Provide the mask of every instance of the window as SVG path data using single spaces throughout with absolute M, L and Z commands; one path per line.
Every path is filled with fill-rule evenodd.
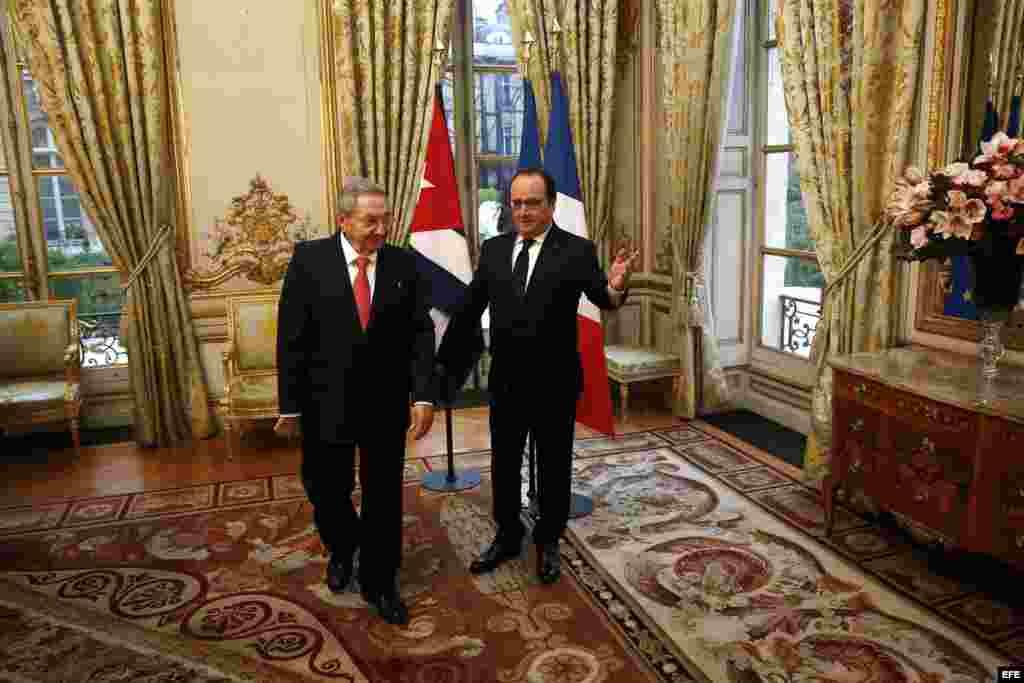
M 781 57 L 774 30 L 775 11 L 772 2 L 764 2 L 763 7 L 762 73 L 764 82 L 761 139 L 763 181 L 761 198 L 762 236 L 759 255 L 761 276 L 760 299 L 760 345 L 807 359 L 821 310 L 821 295 L 825 280 L 818 267 L 813 238 L 810 234 L 800 189 L 800 180 L 791 143 L 782 82 Z
M 517 165 L 524 110 L 522 81 L 517 64 L 506 0 L 457 0 L 453 30 L 452 57 L 444 87 L 446 112 L 457 156 L 459 148 L 469 151 L 472 158 L 464 160 L 472 165 L 470 173 L 462 172 L 461 177 L 470 176 L 472 187 L 464 188 L 464 196 L 471 197 L 476 210 L 463 218 L 471 225 L 470 232 L 481 242 L 509 228 L 510 224 L 501 207 L 506 200 L 508 187 Z M 472 131 L 461 131 L 467 137 L 461 144 L 452 121 L 461 101 L 471 99 Z
M 11 112 L 0 112 L 4 121 L 11 121 L 14 135 L 22 135 L 31 152 L 31 171 L 15 180 L 18 187 L 33 189 L 25 195 L 39 206 L 29 216 L 37 222 L 27 230 L 29 244 L 20 244 L 11 192 L 11 167 L 7 162 L 5 150 L 0 149 L 0 302 L 24 301 L 24 251 L 31 250 L 46 254 L 48 295 L 54 298 L 73 298 L 77 300 L 84 361 L 85 366 L 105 366 L 127 362 L 127 353 L 120 340 L 120 318 L 123 301 L 119 275 L 82 205 L 78 192 L 67 172 L 41 104 L 38 86 L 23 62 L 14 64 L 23 102 Z M 0 40 L 11 41 L 10 35 L 2 34 Z

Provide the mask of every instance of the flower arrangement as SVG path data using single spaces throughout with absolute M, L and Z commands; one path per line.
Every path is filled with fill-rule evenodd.
M 1024 138 L 1010 138 L 1003 132 L 997 132 L 990 140 L 981 143 L 981 153 L 969 162 L 955 162 L 928 175 L 913 167 L 906 169 L 888 200 L 884 215 L 899 232 L 898 256 L 910 260 L 943 259 L 958 255 L 971 256 L 975 283 L 973 294 L 975 303 L 981 308 L 1011 308 L 1018 302 L 1024 253 Z

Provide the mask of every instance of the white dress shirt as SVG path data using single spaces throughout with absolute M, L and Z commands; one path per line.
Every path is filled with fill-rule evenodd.
M 342 251 L 344 257 L 348 267 L 348 274 L 354 291 L 355 280 L 358 274 L 358 270 L 357 259 L 359 254 L 347 239 L 344 233 L 339 231 L 339 241 Z M 368 256 L 369 260 L 367 267 L 367 276 L 369 284 L 371 301 L 372 302 L 375 289 L 376 266 L 378 253 L 374 252 Z M 298 417 L 301 413 L 290 413 L 288 414 L 281 414 L 280 417 Z M 424 405 L 433 406 L 432 402 L 418 401 L 414 405 Z
M 357 261 L 359 254 L 347 239 L 344 233 L 339 231 L 339 240 L 344 257 L 348 267 L 348 271 L 350 282 L 353 286 L 353 292 L 358 270 Z M 367 266 L 367 276 L 369 283 L 371 302 L 372 302 L 375 289 L 376 264 L 378 253 L 374 252 L 368 256 L 369 262 Z
M 535 243 L 530 249 L 528 253 L 528 265 L 526 281 L 526 289 L 528 290 L 533 271 L 539 257 L 546 236 L 551 227 L 549 225 L 541 234 L 533 238 Z M 523 247 L 524 238 L 517 234 L 515 243 L 512 252 L 512 266 L 514 267 L 516 260 Z M 624 291 L 615 289 L 609 283 L 608 290 L 613 304 L 619 305 Z

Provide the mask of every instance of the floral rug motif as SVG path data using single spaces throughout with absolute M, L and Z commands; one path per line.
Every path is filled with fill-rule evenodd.
M 667 646 L 661 654 L 662 672 L 669 680 L 699 679 L 748 683 L 759 681 L 920 681 L 930 683 L 993 680 L 996 666 L 1021 661 L 1024 614 L 929 573 L 906 544 L 848 510 L 841 509 L 833 538 L 823 538 L 823 512 L 817 493 L 715 437 L 717 430 L 696 422 L 687 431 L 655 432 L 666 439 L 661 447 L 580 458 L 574 462 L 576 491 L 594 498 L 595 514 L 570 522 L 573 572 L 605 603 L 639 615 Z M 619 619 L 627 631 L 634 627 L 633 615 Z M 926 591 L 931 600 L 910 601 Z M 602 453 L 596 439 L 587 450 Z
M 388 626 L 371 611 L 356 589 L 334 596 L 322 583 L 327 557 L 312 522 L 311 508 L 294 476 L 219 483 L 171 491 L 68 501 L 60 518 L 52 510 L 38 516 L 21 509 L 0 510 L 11 522 L 0 535 L 0 582 L 57 608 L 87 612 L 108 622 L 158 636 L 186 653 L 199 646 L 247 659 L 273 673 L 257 680 L 304 680 L 366 682 L 492 681 L 562 683 L 658 680 L 650 666 L 582 585 L 568 578 L 549 588 L 537 582 L 533 548 L 490 575 L 472 576 L 466 568 L 494 536 L 488 485 L 456 495 L 431 493 L 417 485 L 425 464 L 406 469 L 401 591 L 412 613 L 408 627 Z M 90 649 L 98 665 L 127 660 L 131 675 L 146 681 L 146 671 L 155 670 L 153 681 L 233 680 L 185 668 L 185 664 L 152 659 L 144 671 L 118 653 L 97 646 Z M 0 612 L 0 643 L 36 642 L 19 632 L 30 615 Z M 0 655 L 0 667 L 22 667 L 21 681 L 86 680 L 47 677 L 21 659 L 8 662 Z M 80 629 L 51 651 L 55 659 L 86 637 L 100 642 L 90 629 Z
M 404 556 L 400 586 L 413 618 L 406 628 L 391 627 L 372 614 L 356 590 L 333 596 L 322 583 L 326 558 L 298 477 L 289 475 L 0 509 L 0 670 L 25 681 L 88 680 L 196 681 L 267 680 L 591 683 L 626 681 L 764 683 L 962 683 L 992 680 L 996 667 L 1024 654 L 1024 613 L 985 596 L 978 588 L 934 575 L 909 543 L 843 508 L 832 537 L 824 538 L 822 508 L 815 492 L 792 479 L 785 468 L 700 421 L 663 430 L 576 441 L 575 488 L 596 502 L 593 515 L 572 521 L 562 548 L 566 576 L 550 588 L 537 583 L 533 547 L 492 574 L 472 576 L 466 567 L 493 537 L 487 450 L 458 454 L 460 464 L 484 469 L 484 486 L 456 494 L 431 493 L 417 485 L 422 472 L 443 467 L 443 456 L 412 459 L 406 467 Z M 90 678 L 61 677 L 59 663 L 73 651 L 89 655 Z M 42 643 L 45 668 L 21 655 Z

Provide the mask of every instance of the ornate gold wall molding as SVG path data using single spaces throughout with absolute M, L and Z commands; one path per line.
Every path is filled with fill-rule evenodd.
M 210 268 L 190 268 L 184 275 L 185 287 L 190 290 L 212 289 L 239 275 L 262 285 L 271 285 L 282 279 L 293 252 L 295 243 L 310 238 L 309 217 L 299 219 L 287 195 L 274 193 L 267 181 L 258 174 L 250 183 L 249 193 L 234 198 L 228 211 L 223 219 L 217 219 L 211 235 Z

